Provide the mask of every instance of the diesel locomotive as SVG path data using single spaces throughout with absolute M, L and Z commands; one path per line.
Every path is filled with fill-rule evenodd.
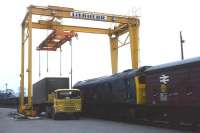
M 192 125 L 198 126 L 200 122 L 200 83 L 200 57 L 189 59 L 184 60 L 151 67 L 150 66 L 142 67 L 138 69 L 132 69 L 119 73 L 110 76 L 106 76 L 98 78 L 81 81 L 77 82 L 73 87 L 81 90 L 82 103 L 83 111 L 82 109 L 84 115 L 91 115 L 106 118 L 126 119 L 134 121 L 137 120 L 144 120 L 148 121 L 161 122 L 173 124 Z

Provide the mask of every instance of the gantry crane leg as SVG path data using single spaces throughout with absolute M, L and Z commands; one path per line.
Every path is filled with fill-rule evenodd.
M 112 71 L 112 75 L 113 74 L 117 73 L 118 69 L 118 36 L 112 37 L 112 35 L 109 35 L 110 43 L 111 58 Z
M 22 25 L 22 37 L 21 54 L 21 71 L 20 78 L 21 76 L 20 85 L 20 101 L 19 112 L 24 114 L 27 115 L 32 115 L 32 83 L 32 15 L 30 11 L 28 18 L 27 34 L 25 36 L 25 25 Z M 25 48 L 25 43 L 28 38 L 28 70 L 27 68 L 28 76 L 28 105 L 24 105 L 24 69 L 25 63 L 24 65 Z
M 19 108 L 19 112 L 22 113 L 23 113 L 24 107 L 24 49 L 25 45 L 24 47 L 25 43 L 25 39 L 24 41 L 25 37 L 25 32 L 24 34 L 25 30 L 25 28 L 26 27 L 22 26 L 22 37 L 21 52 L 21 70 L 20 79 L 21 77 L 20 82 L 20 99 L 19 103 L 20 101 L 19 105 L 20 104 Z
M 131 54 L 132 68 L 138 68 L 139 66 L 138 59 L 139 61 L 138 57 L 139 59 L 139 24 L 129 24 L 129 29 L 128 27 L 129 31 L 130 41 Z
M 28 105 L 27 112 L 28 114 L 26 115 L 31 115 L 32 113 L 32 107 L 33 109 L 32 104 L 32 15 L 30 11 L 28 21 L 28 32 L 29 36 L 28 41 Z
M 132 68 L 137 69 L 139 66 L 139 60 L 138 62 L 139 58 L 139 22 L 135 24 L 129 24 L 129 29 L 128 27 L 129 31 L 130 39 L 131 57 L 132 63 Z M 135 77 L 136 93 L 136 97 L 137 101 L 136 99 L 137 104 L 143 104 L 145 100 L 145 97 L 143 95 L 145 91 L 145 89 L 144 85 L 140 83 L 139 78 L 138 76 Z

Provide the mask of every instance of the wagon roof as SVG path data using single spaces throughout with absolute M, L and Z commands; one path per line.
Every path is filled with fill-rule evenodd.
M 115 80 L 119 78 L 123 78 L 125 79 L 131 76 L 136 75 L 137 71 L 136 69 L 129 69 L 124 71 L 120 73 L 119 73 L 109 76 L 105 76 L 97 78 L 86 80 L 77 82 L 74 86 L 74 87 L 88 85 L 99 83 L 109 82 L 110 81 Z
M 197 62 L 200 62 L 200 57 L 194 57 L 196 58 L 191 58 L 179 61 L 177 61 L 169 63 L 159 65 L 155 66 L 153 66 L 147 69 L 146 72 L 157 70 L 168 68 L 182 65 L 189 64 Z

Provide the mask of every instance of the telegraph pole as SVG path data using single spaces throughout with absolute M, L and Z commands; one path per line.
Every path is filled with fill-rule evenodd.
M 181 50 L 181 59 L 184 60 L 184 54 L 183 47 L 183 43 L 185 43 L 185 40 L 183 40 L 182 35 L 182 31 L 180 31 L 180 38 Z

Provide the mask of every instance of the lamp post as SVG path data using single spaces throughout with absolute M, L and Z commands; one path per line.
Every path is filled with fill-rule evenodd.
M 181 50 L 181 59 L 184 60 L 184 54 L 183 47 L 183 43 L 185 43 L 185 40 L 183 40 L 182 35 L 182 31 L 180 31 L 180 38 Z
M 7 87 L 8 85 L 9 84 L 5 83 L 5 88 L 6 86 L 5 90 L 7 96 Z

